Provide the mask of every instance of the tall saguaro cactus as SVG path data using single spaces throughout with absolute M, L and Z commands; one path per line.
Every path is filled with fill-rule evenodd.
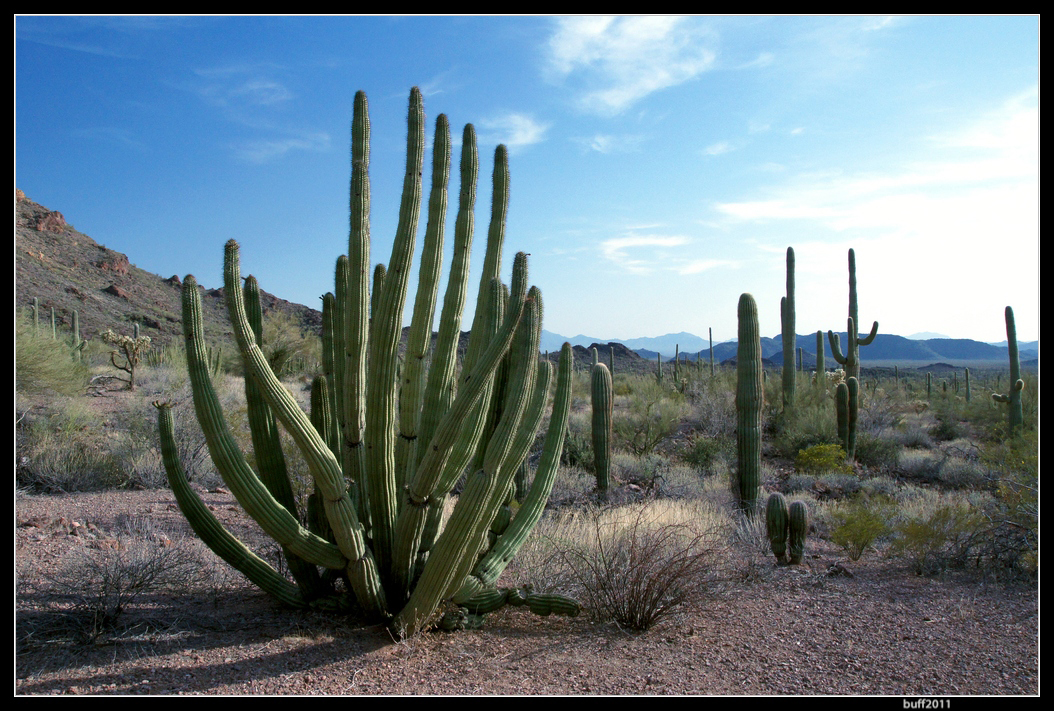
M 783 358 L 782 379 L 783 406 L 785 414 L 793 414 L 796 388 L 795 358 L 796 342 L 795 329 L 796 325 L 795 306 L 795 257 L 793 248 L 788 246 L 786 256 L 786 285 L 787 295 L 781 299 L 781 314 Z
M 849 275 L 849 312 L 847 324 L 847 341 L 845 354 L 841 351 L 839 336 L 829 329 L 828 335 L 834 359 L 843 366 L 847 377 L 860 377 L 860 362 L 859 347 L 872 344 L 877 334 L 879 322 L 875 321 L 868 336 L 860 338 L 858 334 L 859 324 L 855 251 L 851 248 L 848 253 Z
M 1008 306 L 1005 309 L 1005 317 L 1008 345 L 1008 351 L 1010 366 L 1010 388 L 1008 394 L 1001 394 L 993 393 L 992 397 L 996 402 L 1008 403 L 1008 421 L 1009 433 L 1012 434 L 1023 425 L 1023 412 L 1021 398 L 1021 393 L 1024 388 L 1024 382 L 1021 378 L 1020 360 L 1016 332 L 1016 324 L 1012 307 Z
M 606 493 L 610 484 L 611 452 L 612 443 L 613 385 L 610 372 L 604 364 L 597 363 L 593 365 L 591 377 L 592 433 L 594 458 L 598 491 L 602 494 Z
M 741 509 L 749 515 L 754 515 L 760 490 L 761 466 L 761 424 L 764 401 L 760 334 L 756 301 L 751 294 L 741 294 L 738 306 L 737 386 L 736 392 L 738 477 L 737 496 Z
M 349 254 L 338 259 L 335 294 L 324 297 L 324 375 L 316 382 L 311 419 L 299 407 L 264 359 L 255 318 L 256 283 L 250 276 L 243 294 L 238 243 L 227 242 L 223 277 L 229 317 L 244 364 L 257 471 L 251 467 L 228 428 L 212 385 L 203 335 L 200 295 L 193 275 L 183 280 L 184 330 L 195 409 L 215 465 L 242 506 L 284 548 L 295 583 L 288 581 L 223 529 L 189 489 L 175 453 L 170 406 L 158 402 L 164 464 L 182 510 L 205 542 L 255 583 L 288 605 L 330 609 L 347 607 L 334 579 L 345 581 L 358 609 L 373 619 L 386 620 L 396 636 L 410 635 L 431 624 L 444 599 L 475 611 L 509 598 L 494 585 L 541 515 L 559 464 L 570 404 L 572 350 L 566 343 L 561 352 L 554 405 L 537 472 L 514 518 L 508 521 L 513 478 L 523 463 L 542 419 L 552 378 L 551 364 L 538 361 L 542 306 L 540 291 L 528 287 L 526 254 L 516 255 L 510 288 L 498 281 L 508 195 L 507 152 L 500 146 L 495 155 L 495 193 L 483 274 L 469 348 L 460 377 L 456 377 L 456 348 L 467 287 L 477 162 L 474 130 L 467 126 L 462 145 L 461 193 L 453 257 L 435 347 L 429 360 L 428 347 L 441 261 L 450 141 L 445 116 L 437 120 L 429 214 L 406 361 L 400 372 L 398 348 L 422 194 L 424 117 L 421 93 L 415 88 L 410 97 L 407 161 L 398 228 L 387 267 L 370 300 L 369 210 L 369 121 L 365 94 L 356 94 L 352 133 Z M 289 495 L 281 445 L 274 435 L 276 421 L 289 433 L 316 485 L 306 517 Z M 443 503 L 468 466 L 467 483 L 448 521 L 442 526 Z M 560 598 L 544 606 L 545 612 L 576 614 L 577 604 Z M 340 573 L 322 576 L 320 568 Z

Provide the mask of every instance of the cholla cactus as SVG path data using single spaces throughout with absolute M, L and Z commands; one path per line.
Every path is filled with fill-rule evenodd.
M 143 356 L 150 348 L 151 340 L 149 336 L 140 336 L 136 327 L 136 335 L 132 337 L 117 334 L 111 328 L 100 334 L 100 338 L 110 345 L 115 346 L 116 350 L 111 351 L 111 362 L 114 367 L 129 374 L 128 382 L 130 391 L 135 389 L 135 378 L 136 370 Z M 124 364 L 119 364 L 116 359 L 120 356 L 124 358 Z

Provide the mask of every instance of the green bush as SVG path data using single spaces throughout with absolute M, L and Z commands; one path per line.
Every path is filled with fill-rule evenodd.
M 840 445 L 832 444 L 818 444 L 799 451 L 795 459 L 795 471 L 804 474 L 819 475 L 831 473 L 852 474 L 854 469 L 846 462 L 846 452 Z
M 971 556 L 971 551 L 981 540 L 987 521 L 981 512 L 965 501 L 938 500 L 935 506 L 907 513 L 893 525 L 893 539 L 890 550 L 892 555 L 907 557 L 916 574 L 925 575 L 941 574 L 950 568 L 963 567 Z
M 855 459 L 861 465 L 876 469 L 887 470 L 896 468 L 901 447 L 896 440 L 881 436 L 861 433 L 857 438 L 855 453 Z
M 652 453 L 657 446 L 675 433 L 689 409 L 682 394 L 666 389 L 652 379 L 644 378 L 635 384 L 629 399 L 628 409 L 615 415 L 613 426 L 616 447 L 627 450 L 639 456 Z
M 879 539 L 889 534 L 891 529 L 889 523 L 896 505 L 888 497 L 860 495 L 847 502 L 831 507 L 828 511 L 831 527 L 830 535 L 831 541 L 845 550 L 851 560 L 856 561 Z
M 46 335 L 35 333 L 32 326 L 23 319 L 16 319 L 16 352 L 15 356 L 16 394 L 30 397 L 48 394 L 73 395 L 83 392 L 89 377 L 88 369 L 79 359 L 73 359 L 73 349 L 66 340 L 50 338 L 50 332 Z

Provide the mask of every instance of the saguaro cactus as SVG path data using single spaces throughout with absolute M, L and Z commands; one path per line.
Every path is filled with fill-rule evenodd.
M 338 259 L 337 283 L 324 340 L 333 377 L 319 380 L 314 424 L 292 398 L 266 362 L 250 320 L 252 295 L 242 294 L 238 243 L 227 242 L 224 275 L 228 312 L 249 383 L 258 390 L 249 403 L 250 421 L 260 423 L 261 437 L 253 436 L 261 476 L 250 467 L 227 427 L 211 384 L 202 328 L 200 296 L 193 275 L 183 280 L 184 332 L 195 409 L 216 467 L 246 511 L 285 548 L 296 583 L 289 582 L 217 525 L 208 510 L 196 504 L 176 458 L 168 405 L 158 403 L 164 463 L 182 509 L 205 542 L 262 588 L 287 604 L 328 609 L 346 607 L 333 579 L 346 581 L 357 608 L 373 619 L 387 620 L 394 635 L 410 635 L 432 623 L 442 600 L 468 606 L 509 597 L 495 592 L 495 582 L 540 516 L 558 467 L 570 403 L 572 350 L 566 343 L 561 353 L 553 411 L 538 470 L 517 514 L 505 525 L 514 476 L 524 460 L 541 422 L 552 376 L 550 363 L 538 364 L 542 296 L 535 287 L 528 290 L 525 254 L 516 255 L 510 289 L 498 282 L 508 191 L 507 153 L 502 145 L 496 152 L 492 220 L 472 335 L 460 377 L 455 379 L 456 349 L 467 282 L 477 161 L 474 130 L 466 126 L 462 148 L 462 184 L 453 259 L 435 348 L 426 377 L 416 365 L 426 361 L 416 336 L 400 380 L 398 346 L 420 207 L 424 139 L 423 100 L 416 88 L 410 98 L 407 162 L 397 233 L 386 272 L 369 300 L 369 123 L 365 94 L 356 94 L 352 136 L 351 224 L 348 256 Z M 290 434 L 316 485 L 315 510 L 306 529 L 294 502 L 269 484 L 261 456 L 278 445 L 268 434 L 271 422 L 260 414 L 269 414 Z M 439 118 L 434 152 L 433 181 L 419 290 L 436 291 L 435 264 L 442 254 L 442 219 L 449 145 L 445 117 Z M 430 332 L 435 294 L 418 294 L 410 333 Z M 443 527 L 441 513 L 448 494 L 480 451 L 455 509 Z M 558 600 L 544 610 L 570 614 L 578 607 Z M 498 387 L 495 376 L 504 361 L 507 368 L 504 386 Z M 341 572 L 339 576 L 319 574 L 318 567 Z M 333 435 L 335 415 L 340 435 Z
M 795 329 L 796 325 L 795 308 L 795 257 L 793 248 L 788 246 L 786 256 L 786 285 L 787 295 L 781 299 L 782 348 L 783 352 L 782 387 L 784 413 L 793 414 L 796 388 L 795 358 L 796 342 Z
M 815 371 L 816 377 L 816 387 L 822 391 L 826 388 L 826 378 L 825 357 L 823 335 L 822 331 L 818 330 L 816 334 L 816 367 Z
M 1008 305 L 1005 309 L 1005 317 L 1008 345 L 1008 351 L 1010 366 L 1010 388 L 1008 394 L 1001 394 L 993 393 L 992 397 L 996 402 L 1008 403 L 1008 426 L 1010 434 L 1023 425 L 1023 414 L 1021 398 L 1021 393 L 1024 388 L 1024 382 L 1021 378 L 1020 360 L 1016 332 L 1016 325 L 1013 310 Z
M 839 336 L 832 331 L 827 331 L 834 359 L 840 364 L 844 366 L 846 377 L 856 377 L 859 381 L 860 373 L 860 362 L 859 347 L 872 344 L 877 334 L 878 322 L 875 321 L 868 336 L 860 338 L 858 334 L 859 323 L 856 272 L 856 263 L 854 250 L 850 249 L 848 253 L 849 271 L 849 314 L 847 322 L 847 341 L 845 354 L 841 350 Z
M 846 381 L 838 384 L 836 388 L 836 409 L 838 433 L 849 462 L 853 461 L 855 457 L 856 431 L 859 403 L 859 382 L 855 377 L 851 377 Z
M 741 294 L 738 306 L 737 388 L 736 395 L 737 423 L 738 484 L 736 492 L 741 509 L 749 515 L 753 515 L 760 490 L 761 464 L 761 421 L 764 402 L 760 337 L 757 306 L 752 294 Z
M 801 501 L 796 501 L 790 504 L 788 511 L 788 533 L 789 563 L 793 565 L 800 565 L 805 549 L 805 543 L 809 525 L 808 510 L 806 504 Z
M 768 497 L 766 509 L 766 523 L 767 533 L 773 553 L 780 563 L 787 563 L 787 547 L 789 527 L 789 517 L 788 506 L 785 498 L 780 492 L 774 492 Z
M 591 384 L 592 424 L 592 438 L 597 485 L 597 489 L 602 494 L 608 491 L 610 480 L 611 452 L 612 440 L 613 387 L 611 374 L 604 364 L 598 363 L 592 367 Z

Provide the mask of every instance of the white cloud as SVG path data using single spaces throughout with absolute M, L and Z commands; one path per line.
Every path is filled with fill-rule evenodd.
M 508 112 L 499 116 L 479 122 L 480 127 L 486 131 L 486 135 L 480 137 L 481 142 L 491 142 L 504 144 L 512 152 L 523 147 L 544 141 L 546 132 L 551 124 L 539 122 L 527 114 Z
M 721 141 L 707 146 L 703 151 L 705 155 L 715 156 L 730 152 L 734 149 L 731 143 L 727 141 Z
M 685 18 L 665 16 L 601 17 L 558 17 L 556 30 L 549 41 L 549 69 L 557 76 L 580 84 L 579 105 L 587 111 L 609 115 L 619 113 L 649 94 L 690 80 L 712 66 L 716 55 L 703 44 L 701 33 Z
M 279 158 L 293 151 L 304 151 L 321 152 L 330 149 L 330 136 L 325 133 L 316 133 L 298 137 L 291 137 L 283 139 L 250 141 L 234 147 L 235 155 L 241 160 L 255 164 L 263 164 Z
M 657 250 L 664 248 L 673 248 L 687 245 L 692 241 L 688 238 L 681 236 L 639 235 L 613 238 L 601 242 L 600 247 L 603 256 L 625 270 L 640 274 L 646 274 L 651 272 L 662 264 Z M 641 248 L 649 248 L 642 254 L 637 250 Z
M 634 152 L 640 151 L 641 143 L 645 140 L 645 136 L 625 134 L 621 135 L 597 134 L 590 138 L 574 139 L 579 143 L 585 146 L 588 150 L 592 150 L 604 154 Z

